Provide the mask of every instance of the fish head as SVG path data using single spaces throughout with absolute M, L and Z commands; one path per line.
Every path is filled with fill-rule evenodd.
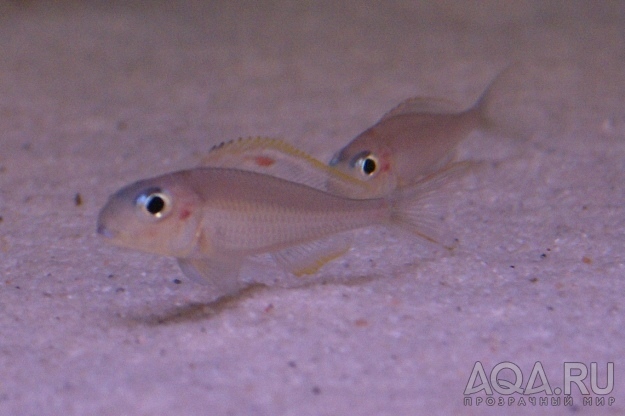
M 381 141 L 375 139 L 375 135 L 373 131 L 368 130 L 358 136 L 351 142 L 334 155 L 329 164 L 329 165 L 343 173 L 348 175 L 356 179 L 367 182 L 371 193 L 368 197 L 378 197 L 386 195 L 393 191 L 397 184 L 397 178 L 393 166 L 393 155 L 391 150 Z
M 115 245 L 168 256 L 187 257 L 197 245 L 200 230 L 201 214 L 201 198 L 192 188 L 184 183 L 184 177 L 178 174 L 170 174 L 157 178 L 140 181 L 123 188 L 111 196 L 98 215 L 97 232 Z

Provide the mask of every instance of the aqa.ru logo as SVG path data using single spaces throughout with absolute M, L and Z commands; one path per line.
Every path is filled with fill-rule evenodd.
M 481 362 L 477 361 L 474 366 L 464 392 L 464 406 L 478 406 L 484 403 L 488 406 L 516 405 L 521 406 L 532 405 L 546 406 L 573 405 L 572 385 L 576 385 L 583 397 L 583 406 L 597 406 L 614 405 L 615 397 L 610 396 L 606 398 L 614 389 L 614 362 L 608 362 L 607 366 L 605 387 L 600 387 L 598 380 L 598 366 L 596 362 L 590 363 L 590 373 L 586 364 L 579 362 L 564 362 L 563 388 L 558 387 L 552 388 L 544 369 L 540 361 L 535 363 L 524 387 L 524 379 L 522 371 L 516 364 L 509 362 L 503 362 L 494 366 L 488 377 Z M 477 396 L 470 396 L 483 391 L 487 397 Z M 499 375 L 506 370 L 508 377 L 503 378 Z M 494 398 L 494 392 L 507 397 Z M 585 381 L 589 374 L 590 391 Z M 512 394 L 521 394 L 518 398 Z M 480 383 L 476 385 L 479 377 Z M 595 395 L 593 400 L 591 392 Z

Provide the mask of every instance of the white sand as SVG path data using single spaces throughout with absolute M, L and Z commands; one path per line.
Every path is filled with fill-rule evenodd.
M 625 412 L 624 261 L 625 104 L 625 8 L 622 2 L 527 1 L 462 2 L 269 2 L 183 2 L 146 7 L 72 2 L 46 7 L 25 0 L 0 3 L 0 302 L 0 415 L 264 415 L 569 414 L 621 414 Z M 498 71 L 515 60 L 524 68 L 497 108 L 533 133 L 527 142 L 476 133 L 463 145 L 464 155 L 494 162 L 464 182 L 454 201 L 453 223 L 460 243 L 455 253 L 423 251 L 411 239 L 375 229 L 359 231 L 359 244 L 344 258 L 328 266 L 308 282 L 349 280 L 349 284 L 335 283 L 255 290 L 230 303 L 211 304 L 214 294 L 184 278 L 173 260 L 111 247 L 95 235 L 96 214 L 111 192 L 136 179 L 195 165 L 211 145 L 241 136 L 268 135 L 284 138 L 324 160 L 404 98 L 416 95 L 445 97 L 469 105 Z M 564 362 L 599 363 L 599 387 L 606 386 L 606 362 L 615 362 L 615 387 L 601 407 L 584 405 L 575 385 L 572 406 L 531 404 L 529 396 L 496 394 L 507 406 L 465 406 L 463 393 L 476 360 L 488 370 L 507 360 L 522 368 L 524 387 L 535 362 L 541 361 L 552 387 L 563 387 Z M 528 406 L 516 406 L 523 396 Z

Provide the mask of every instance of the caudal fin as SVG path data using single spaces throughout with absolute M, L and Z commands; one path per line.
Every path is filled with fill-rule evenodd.
M 531 86 L 531 71 L 529 67 L 519 61 L 515 61 L 507 66 L 497 74 L 470 110 L 476 112 L 480 129 L 496 135 L 519 139 L 527 139 L 545 123 L 539 110 L 533 109 L 536 105 Z
M 481 165 L 479 162 L 465 161 L 450 164 L 436 172 L 422 179 L 414 185 L 398 191 L 389 198 L 392 205 L 391 212 L 391 223 L 399 228 L 410 232 L 430 242 L 446 246 L 450 244 L 453 239 L 451 231 L 445 222 L 446 208 L 459 184 L 459 180 L 472 170 Z
M 483 130 L 491 130 L 503 127 L 503 120 L 500 114 L 500 107 L 505 105 L 505 101 L 508 94 L 507 90 L 509 86 L 515 84 L 512 82 L 515 74 L 519 69 L 519 62 L 513 62 L 500 71 L 491 81 L 473 106 L 472 110 L 476 112 L 480 119 L 480 125 Z

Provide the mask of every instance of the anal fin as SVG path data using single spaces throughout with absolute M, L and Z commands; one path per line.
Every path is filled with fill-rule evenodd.
M 316 240 L 291 247 L 272 253 L 272 256 L 279 265 L 289 272 L 298 277 L 305 275 L 316 273 L 319 269 L 327 263 L 341 256 L 347 252 L 351 245 L 351 239 L 348 235 L 342 234 L 320 240 Z

